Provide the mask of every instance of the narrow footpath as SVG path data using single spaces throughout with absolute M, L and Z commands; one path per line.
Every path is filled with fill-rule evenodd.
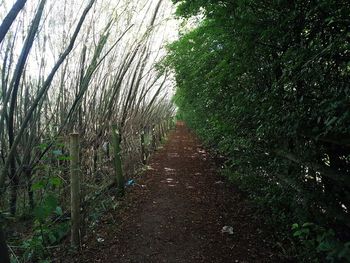
M 119 262 L 123 263 L 130 262 L 136 263 L 147 262 L 242 262 L 277 262 L 278 260 L 269 243 L 260 220 L 249 204 L 236 188 L 227 183 L 217 172 L 219 168 L 215 161 L 201 145 L 195 135 L 191 133 L 185 125 L 181 122 L 176 125 L 176 130 L 169 134 L 167 142 L 150 159 L 148 164 L 149 168 L 137 181 L 137 185 L 129 188 L 121 210 L 116 210 L 112 220 L 107 220 L 95 231 L 93 240 L 88 241 L 80 255 L 75 258 L 75 262 Z M 232 226 L 233 234 L 222 232 L 223 226 Z M 100 235 L 99 241 L 94 240 Z

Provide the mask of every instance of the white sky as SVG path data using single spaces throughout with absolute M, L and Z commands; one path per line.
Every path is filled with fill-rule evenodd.
M 60 102 L 62 78 L 65 67 L 67 70 L 64 79 L 64 94 L 71 99 L 64 99 L 68 104 L 72 104 L 79 81 L 80 63 L 84 46 L 87 46 L 87 65 L 91 60 L 95 47 L 106 25 L 111 17 L 115 18 L 107 43 L 102 53 L 103 56 L 129 26 L 134 25 L 113 50 L 108 55 L 94 75 L 90 83 L 89 88 L 83 97 L 90 101 L 97 94 L 94 100 L 98 103 L 121 67 L 125 58 L 125 54 L 137 43 L 142 39 L 146 32 L 157 4 L 159 0 L 96 0 L 94 7 L 89 13 L 80 32 L 74 47 L 68 58 L 55 75 L 48 94 L 50 109 L 45 115 L 55 118 L 57 114 L 55 110 Z M 25 72 L 25 78 L 21 81 L 29 92 L 31 97 L 35 96 L 40 79 L 46 79 L 55 62 L 66 47 L 83 10 L 90 0 L 79 1 L 75 0 L 47 0 L 39 31 L 36 36 L 34 44 L 27 61 Z M 158 73 L 154 68 L 155 64 L 163 58 L 166 54 L 165 46 L 178 38 L 178 32 L 179 22 L 174 16 L 175 9 L 170 0 L 163 0 L 155 25 L 151 39 L 150 52 L 151 54 L 146 65 L 147 74 L 141 81 L 139 85 L 141 87 L 156 83 L 145 98 L 145 103 L 149 103 L 165 78 L 163 77 L 154 82 Z M 40 0 L 28 0 L 25 9 L 21 12 L 12 26 L 6 40 L 0 46 L 0 74 L 6 46 L 10 39 L 14 44 L 14 55 L 11 72 L 15 66 L 31 23 Z M 170 100 L 175 90 L 175 83 L 173 75 L 169 75 L 159 98 L 166 98 Z M 121 88 L 121 96 L 114 104 L 122 108 L 125 96 L 130 88 L 130 78 L 124 78 Z M 15 0 L 0 0 L 0 20 L 4 17 L 12 6 Z M 130 67 L 135 69 L 137 61 Z M 24 94 L 23 88 L 20 94 Z M 64 105 L 68 108 L 72 105 Z
M 97 0 L 94 6 L 85 22 L 83 30 L 80 34 L 71 57 L 78 56 L 84 43 L 91 46 L 95 45 L 103 29 L 111 16 L 115 16 L 120 17 L 113 27 L 110 39 L 110 46 L 113 42 L 112 39 L 117 39 L 129 24 L 134 24 L 133 28 L 129 31 L 120 44 L 118 52 L 122 53 L 127 46 L 134 42 L 142 35 L 150 21 L 152 14 L 159 0 Z M 45 8 L 45 13 L 42 20 L 40 33 L 37 37 L 28 59 L 27 67 L 27 71 L 31 74 L 33 79 L 38 78 L 40 61 L 44 60 L 46 65 L 44 71 L 46 76 L 61 52 L 67 45 L 67 41 L 72 33 L 77 20 L 88 2 L 88 0 L 81 1 L 73 0 L 47 0 Z M 165 0 L 162 2 L 160 15 L 156 21 L 157 26 L 156 33 L 153 38 L 152 50 L 154 54 L 165 55 L 164 46 L 168 43 L 174 41 L 178 36 L 178 21 L 173 17 L 174 9 L 170 0 Z M 39 2 L 39 0 L 29 0 L 24 9 L 19 15 L 11 28 L 13 35 L 17 30 L 17 38 L 15 42 L 16 55 L 18 56 L 23 45 L 23 42 Z M 16 0 L 0 0 L 0 19 L 3 19 Z M 0 57 L 2 61 L 4 51 L 4 46 L 0 46 Z M 92 20 L 95 26 L 88 30 L 88 26 Z M 141 27 L 141 33 L 137 30 Z M 145 21 L 142 20 L 146 17 Z

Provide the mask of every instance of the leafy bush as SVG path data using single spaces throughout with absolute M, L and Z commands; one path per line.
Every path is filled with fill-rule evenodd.
M 62 208 L 58 205 L 58 200 L 54 192 L 46 191 L 53 188 L 61 185 L 63 181 L 58 177 L 51 177 L 46 179 L 39 181 L 32 185 L 32 189 L 37 191 L 42 189 L 46 189 L 44 198 L 36 206 L 33 211 L 34 220 L 33 233 L 30 237 L 23 241 L 22 248 L 24 252 L 22 258 L 23 262 L 34 261 L 46 262 L 46 258 L 50 255 L 48 247 L 58 243 L 67 233 L 69 229 L 69 225 L 68 222 L 56 222 L 55 219 L 63 216 Z
M 174 0 L 178 5 L 177 14 L 185 19 L 196 16 L 199 22 L 192 29 L 181 33 L 180 39 L 169 46 L 169 54 L 163 66 L 171 68 L 175 73 L 177 88 L 174 100 L 179 109 L 178 114 L 208 145 L 217 149 L 228 158 L 228 165 L 234 178 L 273 220 L 275 224 L 280 226 L 278 231 L 290 236 L 289 226 L 295 222 L 312 222 L 324 229 L 334 229 L 334 238 L 344 245 L 350 240 L 349 218 L 350 200 L 350 150 L 349 145 L 350 123 L 350 75 L 348 30 L 349 26 L 348 14 L 350 9 L 349 1 L 324 0 L 320 1 L 264 1 Z M 317 252 L 314 256 L 318 261 L 321 254 Z M 317 251 L 318 244 L 314 244 L 313 251 Z
M 304 259 L 313 256 L 310 258 L 316 258 L 320 255 L 326 255 L 326 259 L 331 262 L 342 262 L 350 260 L 350 242 L 344 243 L 336 239 L 335 232 L 331 229 L 326 230 L 326 229 L 317 225 L 313 223 L 305 223 L 301 225 L 295 223 L 292 227 L 293 232 L 293 236 L 299 240 L 303 246 L 303 251 L 300 253 L 305 255 Z

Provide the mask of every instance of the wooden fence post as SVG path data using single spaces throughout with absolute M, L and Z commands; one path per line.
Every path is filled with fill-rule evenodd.
M 161 124 L 160 122 L 157 126 L 158 132 L 159 141 L 161 144 L 162 138 L 162 131 Z
M 96 183 L 101 183 L 103 179 L 102 177 L 103 165 L 104 164 L 103 161 L 104 154 L 103 150 L 102 145 L 99 145 L 98 149 L 97 150 L 97 160 Z
M 71 186 L 71 243 L 73 247 L 80 247 L 80 172 L 79 149 L 79 133 L 71 133 L 70 136 L 70 164 Z
M 99 182 L 97 172 L 98 166 L 97 161 L 98 163 L 98 146 L 97 148 L 95 144 L 93 147 L 93 160 L 92 171 L 92 175 L 95 179 L 95 183 L 98 184 Z
M 162 121 L 160 125 L 161 129 L 161 135 L 162 139 L 166 136 L 165 127 L 164 126 L 164 122 Z
M 145 131 L 144 128 L 141 132 L 141 152 L 142 164 L 146 165 L 144 164 L 146 164 L 147 154 L 146 156 L 145 141 Z
M 157 148 L 157 140 L 156 131 L 156 127 L 155 124 L 152 128 L 152 146 L 154 152 Z
M 121 137 L 119 133 L 116 125 L 112 125 L 112 143 L 114 155 L 114 165 L 116 174 L 117 186 L 118 194 L 121 196 L 125 195 L 124 194 L 124 179 L 122 169 L 121 152 L 120 145 L 121 141 Z

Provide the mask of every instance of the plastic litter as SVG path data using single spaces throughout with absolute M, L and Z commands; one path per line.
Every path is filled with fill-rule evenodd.
M 227 234 L 232 235 L 234 234 L 233 229 L 233 227 L 231 226 L 224 226 L 221 231 L 223 235 L 224 234 L 227 233 Z
M 63 154 L 61 150 L 53 150 L 52 153 L 57 156 L 62 155 Z
M 125 184 L 125 186 L 131 186 L 135 185 L 135 181 L 132 179 L 128 180 Z
M 97 242 L 101 243 L 105 241 L 103 238 L 97 238 Z

